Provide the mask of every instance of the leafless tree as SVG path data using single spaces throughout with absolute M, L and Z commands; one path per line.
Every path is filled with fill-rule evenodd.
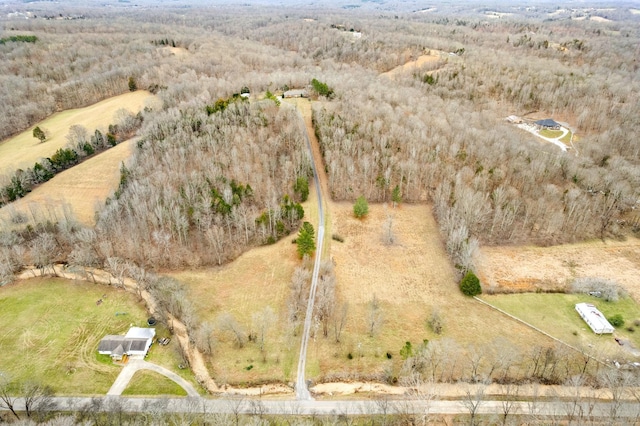
M 45 274 L 49 268 L 53 272 L 53 262 L 54 262 L 58 252 L 58 246 L 54 236 L 50 233 L 42 233 L 33 240 L 30 245 L 30 253 L 32 261 L 36 267 L 40 269 L 41 274 Z
M 502 411 L 501 415 L 502 419 L 502 425 L 507 425 L 508 420 L 508 416 L 517 414 L 518 408 L 516 403 L 519 399 L 519 386 L 514 384 L 504 384 L 500 386 L 502 398 L 501 405 Z
M 379 331 L 383 324 L 384 317 L 380 301 L 374 293 L 372 299 L 368 302 L 367 309 L 367 331 L 370 337 L 374 337 Z
M 467 385 L 462 403 L 467 409 L 469 413 L 469 425 L 474 426 L 479 424 L 478 418 L 478 411 L 484 400 L 486 388 L 486 384 L 477 384 L 472 386 Z
M 260 351 L 263 355 L 263 361 L 266 361 L 266 349 L 267 337 L 270 330 L 276 322 L 276 315 L 274 311 L 270 306 L 266 306 L 262 311 L 257 312 L 252 315 L 253 328 L 256 332 L 256 338 Z
M 330 321 L 335 314 L 336 297 L 335 292 L 336 281 L 333 262 L 329 260 L 321 262 L 314 306 L 314 314 L 315 320 L 321 324 L 323 336 L 328 338 Z
M 18 419 L 20 418 L 16 410 L 16 402 L 17 398 L 16 391 L 16 383 L 10 379 L 8 375 L 4 373 L 0 373 L 0 407 L 8 410 Z
M 333 325 L 335 342 L 340 344 L 342 332 L 346 324 L 348 311 L 348 306 L 349 306 L 347 301 L 344 301 L 334 313 L 333 318 Z
M 35 381 L 27 381 L 22 386 L 22 393 L 24 400 L 25 410 L 28 417 L 35 416 L 43 412 L 48 411 L 52 403 L 51 398 L 53 395 L 53 390 L 47 386 Z
M 205 354 L 212 354 L 215 348 L 216 342 L 214 335 L 214 327 L 212 323 L 206 321 L 202 322 L 197 330 L 195 338 L 196 345 L 199 351 Z
M 236 347 L 243 348 L 246 343 L 247 336 L 245 331 L 243 327 L 239 324 L 234 316 L 231 313 L 225 312 L 218 316 L 217 320 L 218 324 L 218 328 L 222 331 L 227 333 L 231 336 Z
M 308 269 L 301 266 L 296 268 L 292 277 L 290 287 L 291 292 L 288 300 L 289 320 L 292 324 L 296 324 L 303 319 L 303 317 L 306 307 L 311 277 L 311 273 Z

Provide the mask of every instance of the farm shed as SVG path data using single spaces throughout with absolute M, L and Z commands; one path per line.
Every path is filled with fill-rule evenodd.
M 579 303 L 575 305 L 576 311 L 580 314 L 581 318 L 585 321 L 596 334 L 614 333 L 614 328 L 607 320 L 604 316 L 594 305 L 587 303 Z
M 106 335 L 100 342 L 98 348 L 98 353 L 109 355 L 115 360 L 121 360 L 125 354 L 130 357 L 143 358 L 147 353 L 155 336 L 155 329 L 149 328 L 131 327 L 126 335 Z
M 550 129 L 557 130 L 561 128 L 560 124 L 556 122 L 552 119 L 542 119 L 544 120 L 539 120 L 535 122 L 535 125 L 542 129 Z

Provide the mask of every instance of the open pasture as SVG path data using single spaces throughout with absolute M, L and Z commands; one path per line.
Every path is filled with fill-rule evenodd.
M 135 113 L 139 112 L 150 103 L 154 102 L 155 97 L 147 91 L 140 90 L 112 97 L 87 107 L 63 111 L 55 114 L 23 132 L 0 143 L 0 175 L 10 175 L 18 169 L 32 167 L 39 159 L 51 156 L 59 149 L 65 147 L 68 143 L 66 137 L 71 126 L 76 125 L 82 125 L 91 133 L 96 129 L 106 130 L 109 124 L 115 124 L 114 113 L 123 108 Z M 33 129 L 37 126 L 49 133 L 46 141 L 42 143 L 37 139 L 33 137 Z
M 54 223 L 70 214 L 81 223 L 88 226 L 95 224 L 95 212 L 117 188 L 120 180 L 120 166 L 132 154 L 135 144 L 135 138 L 121 143 L 77 165 L 58 174 L 48 181 L 40 185 L 24 197 L 0 208 L 0 220 L 3 224 L 4 229 L 42 222 L 50 221 Z
M 125 333 L 131 325 L 144 326 L 146 318 L 146 311 L 133 295 L 123 290 L 84 282 L 53 278 L 35 278 L 0 287 L 0 322 L 3 326 L 0 335 L 0 365 L 3 373 L 14 380 L 21 381 L 36 378 L 45 385 L 51 386 L 56 393 L 69 394 L 105 394 L 120 371 L 120 367 L 113 364 L 108 356 L 102 356 L 97 353 L 98 342 L 107 334 Z

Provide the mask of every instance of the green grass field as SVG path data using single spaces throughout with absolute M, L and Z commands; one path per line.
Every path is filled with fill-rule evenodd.
M 562 135 L 563 134 L 562 130 L 558 130 L 542 129 L 544 130 L 540 130 L 539 134 L 544 137 L 551 138 L 556 138 Z
M 572 133 L 570 130 L 565 136 L 560 139 L 560 141 L 566 144 L 567 144 L 571 143 Z
M 153 371 L 145 370 L 140 370 L 134 375 L 123 393 L 124 396 L 152 395 L 156 396 L 160 395 L 181 396 L 187 396 L 186 391 L 180 386 L 171 380 Z
M 130 325 L 144 326 L 147 314 L 144 308 L 132 294 L 106 286 L 54 278 L 35 278 L 0 288 L 0 322 L 3 326 L 0 332 L 0 371 L 14 380 L 20 381 L 35 378 L 52 387 L 57 394 L 105 394 L 122 368 L 112 364 L 110 359 L 97 353 L 98 342 L 106 334 L 125 333 Z M 116 312 L 126 312 L 126 315 L 115 316 Z M 104 300 L 99 306 L 95 303 L 100 299 Z
M 585 302 L 593 304 L 607 317 L 616 314 L 621 314 L 625 320 L 625 326 L 616 329 L 614 336 L 631 342 L 636 348 L 640 348 L 640 327 L 633 325 L 634 321 L 640 319 L 640 307 L 632 298 L 624 298 L 617 302 L 608 302 L 588 295 L 564 294 L 525 293 L 506 295 L 483 295 L 482 299 L 503 310 L 535 326 L 555 337 L 575 346 L 589 347 L 594 344 L 600 353 L 609 354 L 617 353 L 620 348 L 611 335 L 595 335 L 575 310 L 575 304 Z M 626 330 L 630 326 L 634 331 Z

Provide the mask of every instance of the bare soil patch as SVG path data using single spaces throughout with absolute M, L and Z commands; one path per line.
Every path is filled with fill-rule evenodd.
M 426 55 L 422 55 L 415 59 L 381 74 L 390 78 L 394 79 L 400 75 L 413 72 L 418 70 L 424 66 L 430 63 L 434 63 L 441 59 L 441 54 L 436 51 L 432 51 L 433 53 Z
M 83 224 L 90 226 L 95 225 L 95 212 L 117 188 L 120 180 L 120 166 L 132 153 L 135 143 L 135 139 L 131 139 L 105 151 L 88 160 L 57 175 L 49 181 L 40 185 L 24 197 L 0 209 L 0 222 L 4 222 L 3 229 L 9 229 L 16 226 L 24 227 L 26 223 L 34 224 L 48 220 L 54 222 L 71 213 L 73 217 Z M 21 216 L 28 222 L 12 223 L 12 218 Z
M 0 175 L 10 174 L 19 168 L 31 167 L 42 158 L 51 156 L 59 149 L 67 145 L 66 135 L 72 125 L 82 125 L 90 132 L 99 129 L 105 130 L 109 124 L 115 124 L 114 115 L 117 110 L 123 108 L 135 113 L 143 109 L 148 102 L 152 102 L 155 97 L 150 92 L 141 90 L 113 97 L 84 108 L 68 110 L 58 113 L 36 124 L 50 133 L 46 142 L 42 143 L 32 135 L 34 126 L 28 130 L 0 143 Z
M 640 301 L 640 284 L 637 279 L 640 274 L 640 240 L 631 237 L 624 241 L 597 241 L 548 247 L 517 246 L 511 247 L 483 247 L 476 261 L 478 275 L 485 288 L 497 291 L 527 291 L 563 289 L 576 278 L 585 277 L 599 277 L 615 281 L 625 289 L 635 301 Z
M 182 56 L 188 53 L 188 50 L 182 47 L 177 47 L 167 46 L 160 49 L 167 53 L 178 56 Z

